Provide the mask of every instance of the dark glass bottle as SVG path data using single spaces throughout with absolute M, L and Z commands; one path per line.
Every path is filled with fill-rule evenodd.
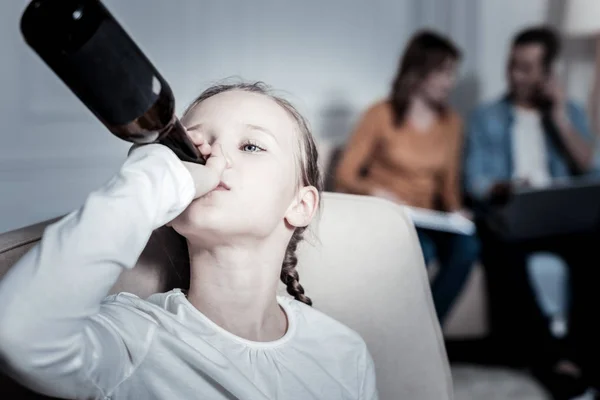
M 175 115 L 175 103 L 173 94 L 169 85 L 122 27 L 99 0 L 34 0 L 27 7 L 21 19 L 21 31 L 27 43 L 73 92 L 113 134 L 127 141 L 140 144 L 159 142 L 169 147 L 184 161 L 204 163 L 204 159 L 187 136 L 185 130 Z

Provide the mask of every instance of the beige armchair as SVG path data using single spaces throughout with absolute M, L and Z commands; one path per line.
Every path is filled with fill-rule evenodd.
M 299 272 L 302 283 L 317 308 L 332 316 L 355 330 L 365 339 L 374 359 L 381 399 L 441 400 L 453 398 L 450 372 L 440 330 L 433 307 L 428 281 L 414 227 L 400 207 L 379 199 L 365 197 L 326 193 L 321 214 L 309 233 L 299 255 Z M 137 266 L 121 276 L 112 291 L 128 291 L 143 296 L 177 285 L 185 271 L 173 271 L 160 249 L 165 243 L 164 239 L 155 236 L 150 241 Z M 0 235 L 0 279 L 19 257 L 40 239 L 47 222 Z M 11 383 L 5 378 L 0 380 L 0 393 L 4 393 L 3 387 Z

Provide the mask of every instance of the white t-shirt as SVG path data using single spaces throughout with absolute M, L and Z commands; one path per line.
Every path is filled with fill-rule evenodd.
M 145 300 L 126 293 L 105 297 L 123 269 L 133 267 L 153 231 L 181 213 L 193 199 L 194 185 L 191 176 L 172 152 L 162 145 L 147 145 L 134 150 L 117 175 L 101 188 L 90 195 L 84 206 L 47 228 L 40 243 L 25 255 L 7 274 L 0 284 L 0 358 L 8 373 L 26 386 L 51 396 L 78 399 L 261 399 L 377 399 L 373 362 L 364 342 L 355 332 L 318 311 L 292 299 L 281 297 L 277 300 L 288 317 L 288 330 L 281 339 L 271 342 L 253 342 L 238 337 L 217 326 L 194 307 L 180 290 L 154 295 Z
M 513 179 L 526 179 L 532 187 L 544 187 L 551 183 L 551 176 L 549 171 L 547 149 L 540 113 L 533 110 L 529 110 L 519 107 L 515 107 L 514 112 L 514 123 L 512 129 L 513 171 Z

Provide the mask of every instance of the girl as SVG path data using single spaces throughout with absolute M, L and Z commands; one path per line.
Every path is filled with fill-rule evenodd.
M 421 208 L 440 209 L 450 212 L 458 211 L 462 208 L 459 183 L 462 136 L 460 118 L 448 106 L 448 97 L 455 81 L 456 65 L 460 55 L 458 49 L 447 39 L 431 32 L 420 32 L 412 38 L 401 60 L 399 69 L 391 90 L 389 98 L 374 105 L 364 115 L 344 152 L 337 171 L 337 190 L 358 194 L 379 196 L 395 202 Z M 439 320 L 443 322 L 466 280 L 479 251 L 476 237 L 450 234 L 417 228 L 426 264 L 437 256 L 440 269 L 432 285 L 432 294 Z
M 182 121 L 193 141 L 207 160 L 206 166 L 183 163 L 165 146 L 154 144 L 134 148 L 118 174 L 88 198 L 83 207 L 47 228 L 40 243 L 19 261 L 0 283 L 0 346 L 2 365 L 22 384 L 47 395 L 70 398 L 125 399 L 377 399 L 373 362 L 362 339 L 353 331 L 310 307 L 311 303 L 297 279 L 295 249 L 319 205 L 320 180 L 315 144 L 304 120 L 289 103 L 269 94 L 261 84 L 213 87 L 202 94 L 185 113 Z M 123 269 L 134 267 L 152 232 L 166 223 L 187 240 L 191 275 L 189 291 L 177 289 L 143 299 L 128 293 L 105 297 Z M 296 300 L 275 296 L 279 276 Z

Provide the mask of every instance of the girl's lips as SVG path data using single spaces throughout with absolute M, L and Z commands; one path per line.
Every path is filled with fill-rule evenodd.
M 229 186 L 223 182 L 220 182 L 218 186 L 213 190 L 218 191 L 226 191 L 230 190 Z

